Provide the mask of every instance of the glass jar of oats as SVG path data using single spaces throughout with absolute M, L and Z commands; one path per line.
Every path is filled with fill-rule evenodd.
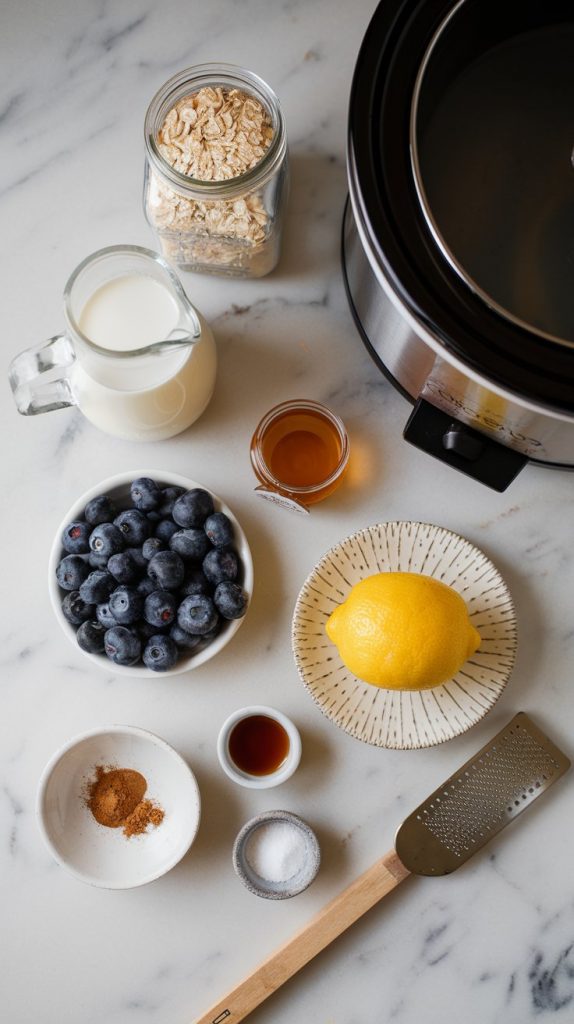
M 260 277 L 270 272 L 278 262 L 283 215 L 288 189 L 287 137 L 277 97 L 260 77 L 242 68 L 224 64 L 205 64 L 184 70 L 165 83 L 150 103 L 145 120 L 146 162 L 144 188 L 144 211 L 165 257 L 182 269 L 241 277 Z

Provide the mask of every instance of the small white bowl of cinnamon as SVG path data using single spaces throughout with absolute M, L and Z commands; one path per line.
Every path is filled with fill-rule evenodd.
M 88 731 L 72 739 L 52 757 L 43 772 L 38 789 L 37 818 L 43 838 L 56 861 L 80 880 L 101 888 L 122 889 L 140 886 L 160 877 L 177 864 L 188 851 L 197 833 L 200 817 L 200 795 L 195 777 L 186 762 L 169 744 L 151 732 L 132 726 L 113 725 Z

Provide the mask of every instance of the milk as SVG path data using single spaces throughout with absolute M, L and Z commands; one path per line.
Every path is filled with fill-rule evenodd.
M 157 440 L 173 436 L 191 424 L 205 408 L 213 392 L 216 364 L 214 339 L 208 326 L 200 317 L 201 337 L 194 345 L 185 345 L 150 355 L 119 357 L 94 354 L 86 348 L 79 349 L 72 373 L 72 386 L 78 405 L 89 420 L 101 429 L 118 437 L 133 440 Z M 88 339 L 111 353 L 129 353 L 166 339 L 181 320 L 181 307 L 170 289 L 149 275 L 133 274 L 115 278 L 99 288 L 88 298 L 78 316 L 79 329 Z
M 80 313 L 79 322 L 80 329 L 93 343 L 114 351 L 132 351 L 166 338 L 179 322 L 179 308 L 172 294 L 167 287 L 148 275 L 134 274 L 115 278 L 96 290 L 86 303 Z

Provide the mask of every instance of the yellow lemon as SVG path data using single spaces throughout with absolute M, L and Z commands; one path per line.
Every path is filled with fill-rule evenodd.
M 405 572 L 388 572 L 369 576 L 354 586 L 345 601 L 333 611 L 326 623 L 326 631 L 329 638 L 337 647 L 342 660 L 354 675 L 368 683 L 389 689 L 418 690 L 436 686 L 452 677 L 480 644 L 480 635 L 470 622 L 465 602 L 454 589 L 428 576 Z

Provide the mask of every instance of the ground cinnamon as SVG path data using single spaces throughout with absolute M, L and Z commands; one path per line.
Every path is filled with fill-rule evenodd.
M 124 833 L 127 837 L 144 833 L 149 825 L 156 827 L 162 822 L 165 812 L 149 799 L 143 799 L 147 789 L 147 782 L 143 775 L 135 770 L 110 767 L 106 768 L 100 765 L 95 768 L 95 777 L 89 784 L 86 798 L 86 802 L 98 824 L 113 828 L 122 827 Z
M 164 815 L 164 811 L 148 799 L 140 802 L 126 820 L 123 829 L 125 835 L 129 837 L 133 835 L 141 834 L 146 831 L 148 824 L 156 827 L 163 821 Z

